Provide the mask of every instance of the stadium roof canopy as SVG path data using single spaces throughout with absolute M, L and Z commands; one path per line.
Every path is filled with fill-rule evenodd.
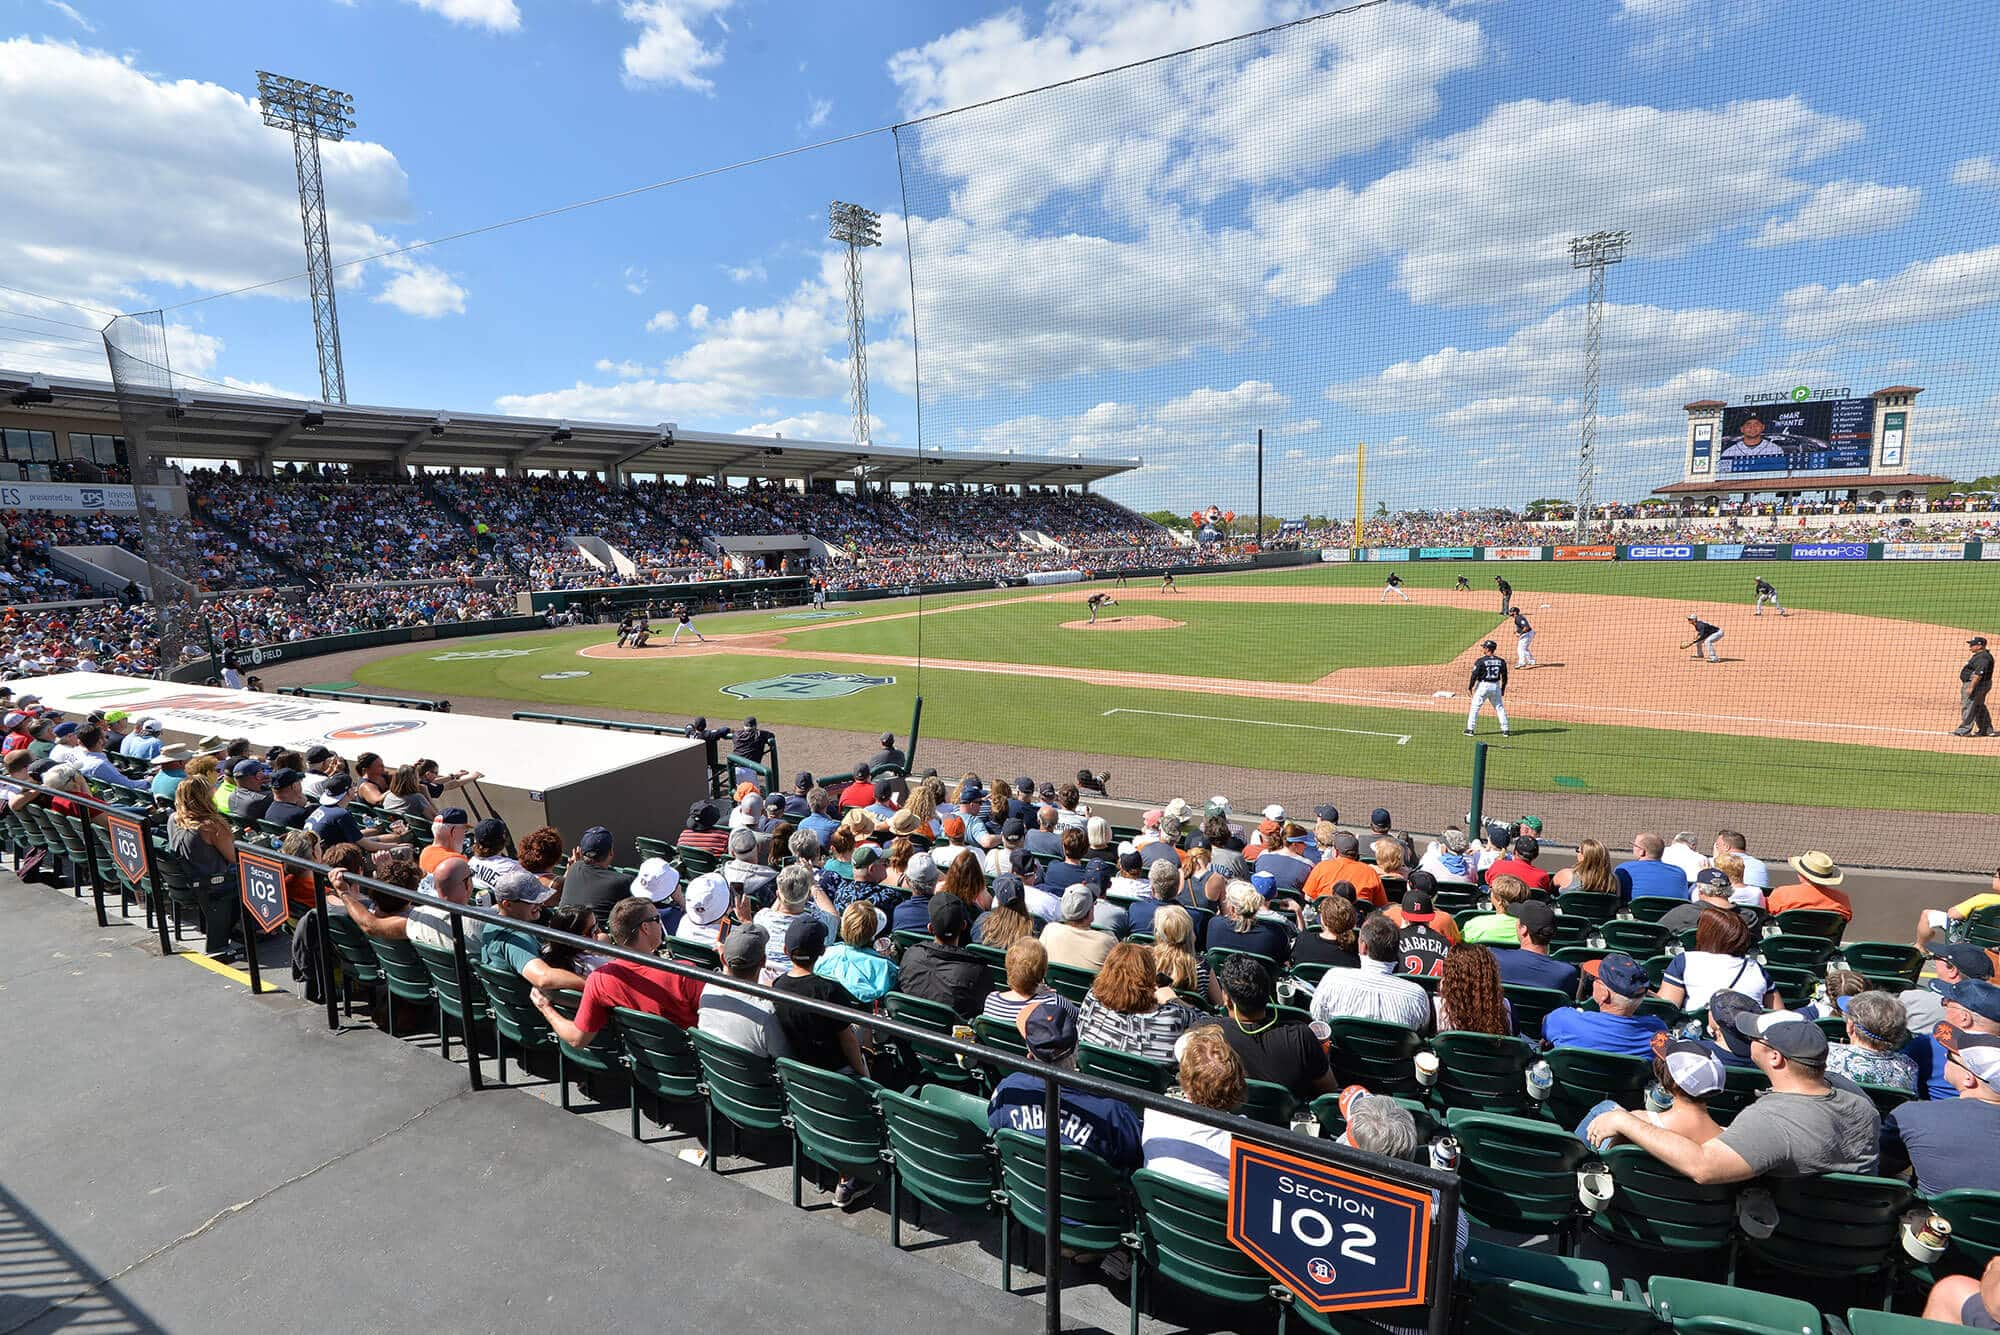
M 1072 455 L 941 451 L 675 429 L 670 438 L 660 426 L 360 405 L 338 405 L 191 386 L 179 389 L 180 411 L 169 440 L 152 440 L 154 453 L 175 458 L 229 460 L 243 465 L 329 462 L 591 472 L 622 467 L 627 473 L 775 478 L 846 478 L 888 483 L 1057 486 L 1092 484 L 1141 466 L 1142 459 L 1089 459 Z M 36 417 L 101 420 L 104 432 L 120 433 L 117 396 L 109 382 L 44 376 L 54 402 L 16 410 L 12 398 L 30 383 L 30 373 L 0 369 L 0 425 L 22 411 Z M 308 427 L 309 413 L 324 419 Z

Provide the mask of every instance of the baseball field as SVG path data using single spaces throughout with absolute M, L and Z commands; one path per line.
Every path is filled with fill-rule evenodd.
M 698 618 L 706 642 L 669 646 L 670 619 L 646 649 L 617 649 L 609 626 L 435 645 L 356 666 L 351 677 L 364 688 L 501 700 L 568 713 L 613 708 L 679 721 L 695 715 L 864 733 L 905 729 L 921 692 L 926 738 L 1045 749 L 1173 784 L 1174 761 L 1448 786 L 1465 784 L 1472 748 L 1464 735 L 1469 667 L 1488 637 L 1513 667 L 1518 639 L 1493 580 L 1502 573 L 1534 631 L 1532 669 L 1514 669 L 1505 697 L 1513 734 L 1503 741 L 1491 711 L 1480 717 L 1479 737 L 1492 743 L 1490 779 L 1512 790 L 1908 812 L 2000 813 L 2000 741 L 1952 737 L 1966 638 L 1994 626 L 2000 567 L 1947 563 L 1428 563 L 1304 566 L 1257 573 L 1180 577 L 1180 592 L 1161 592 L 1158 579 L 972 593 Z M 1688 649 L 1690 614 L 1723 628 L 1719 663 L 1703 662 Z M 1752 615 L 1752 579 L 1759 573 L 1776 585 L 1788 615 Z M 1381 594 L 1390 569 L 1402 575 L 1409 602 Z M 1090 624 L 1086 599 L 1095 591 L 1117 599 Z

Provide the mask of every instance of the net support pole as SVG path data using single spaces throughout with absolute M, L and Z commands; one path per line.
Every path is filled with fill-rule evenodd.
M 1365 441 L 1357 444 L 1356 465 L 1356 484 L 1354 514 L 1350 548 L 1353 559 L 1359 560 L 1363 544 L 1366 453 L 1367 447 Z
M 1471 777 L 1470 801 L 1468 817 L 1468 833 L 1474 837 L 1483 827 L 1483 804 L 1489 744 L 1475 741 Z
M 912 716 L 907 738 L 904 770 L 906 776 L 914 773 L 923 707 L 923 698 L 920 694 L 914 697 Z
M 1261 427 L 1257 429 L 1256 444 L 1256 511 L 1257 515 L 1256 534 L 1256 542 L 1261 550 L 1264 531 L 1264 432 Z

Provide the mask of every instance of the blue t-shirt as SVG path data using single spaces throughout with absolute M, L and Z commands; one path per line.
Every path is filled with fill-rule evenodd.
M 1303 887 L 1314 865 L 1302 858 L 1280 850 L 1272 850 L 1260 856 L 1254 864 L 1254 870 L 1272 875 L 1275 889 L 1297 890 Z
M 1961 1097 L 1939 1102 L 1908 1102 L 1899 1106 L 1883 1120 L 1883 1138 L 1885 1149 L 1900 1144 L 1914 1170 L 1918 1193 L 1928 1197 L 1947 1190 L 1968 1188 L 1991 1192 L 2000 1190 L 2000 1156 L 1993 1155 L 1991 1147 L 2000 1142 L 2000 1105 Z
M 1063 890 L 1074 884 L 1089 882 L 1088 869 L 1084 864 L 1070 864 L 1066 860 L 1049 863 L 1043 872 L 1039 882 L 1041 888 L 1059 896 Z
M 1679 868 L 1663 862 L 1634 859 L 1623 863 L 1613 869 L 1621 895 L 1628 900 L 1640 896 L 1659 896 L 1687 900 L 1691 895 L 1689 880 Z
M 1061 1122 L 1059 1133 L 1063 1144 L 1095 1154 L 1119 1169 L 1136 1169 L 1143 1163 L 1141 1121 L 1130 1106 L 1120 1101 L 1066 1089 L 1059 1091 Z M 1044 1082 L 1035 1076 L 1018 1072 L 1004 1078 L 996 1087 L 989 1105 L 989 1125 L 996 1130 L 1014 1129 L 1039 1138 L 1044 1132 Z
M 1149 897 L 1141 897 L 1132 901 L 1126 908 L 1130 933 L 1152 934 L 1155 915 L 1164 904 Z M 1207 923 L 1213 915 L 1210 910 L 1187 903 L 1183 891 L 1183 899 L 1176 901 L 1176 905 L 1183 908 L 1190 914 L 1194 928 L 1193 940 L 1205 943 Z
M 1941 1101 L 1955 1100 L 1959 1097 L 1957 1089 L 1947 1080 L 1944 1073 L 1948 1054 L 1934 1036 L 1926 1034 L 1917 1042 L 1913 1042 L 1907 1050 L 1916 1061 L 1919 1069 L 1919 1079 L 1926 1099 Z
M 1493 950 L 1503 984 L 1555 989 L 1572 998 L 1576 997 L 1580 971 L 1577 966 L 1536 952 L 1518 948 L 1508 949 Z
M 1224 949 L 1257 954 L 1281 967 L 1289 960 L 1291 952 L 1291 937 L 1277 924 L 1260 920 L 1254 923 L 1248 932 L 1237 932 L 1234 920 L 1219 916 L 1210 921 L 1202 939 L 1207 949 Z
M 832 834 L 838 827 L 838 822 L 832 818 L 823 814 L 810 814 L 799 822 L 798 829 L 811 831 L 819 841 L 821 848 L 825 850 L 829 845 Z
M 930 908 L 933 896 L 923 895 L 908 899 L 896 905 L 891 915 L 890 931 L 911 931 L 928 932 Z
M 1543 1037 L 1550 1045 L 1586 1048 L 1604 1052 L 1650 1058 L 1652 1037 L 1667 1028 L 1659 1017 L 1646 1015 L 1621 1016 L 1604 1012 L 1592 1012 L 1566 1006 L 1552 1012 L 1543 1020 Z

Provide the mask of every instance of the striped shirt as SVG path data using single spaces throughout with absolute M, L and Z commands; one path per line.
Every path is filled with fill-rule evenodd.
M 1429 993 L 1420 985 L 1395 975 L 1395 963 L 1364 958 L 1358 969 L 1337 968 L 1328 970 L 1317 985 L 1309 1009 L 1314 1020 L 1329 1021 L 1338 1018 L 1360 1018 L 1401 1025 L 1421 1034 L 1428 1029 L 1433 1016 Z

